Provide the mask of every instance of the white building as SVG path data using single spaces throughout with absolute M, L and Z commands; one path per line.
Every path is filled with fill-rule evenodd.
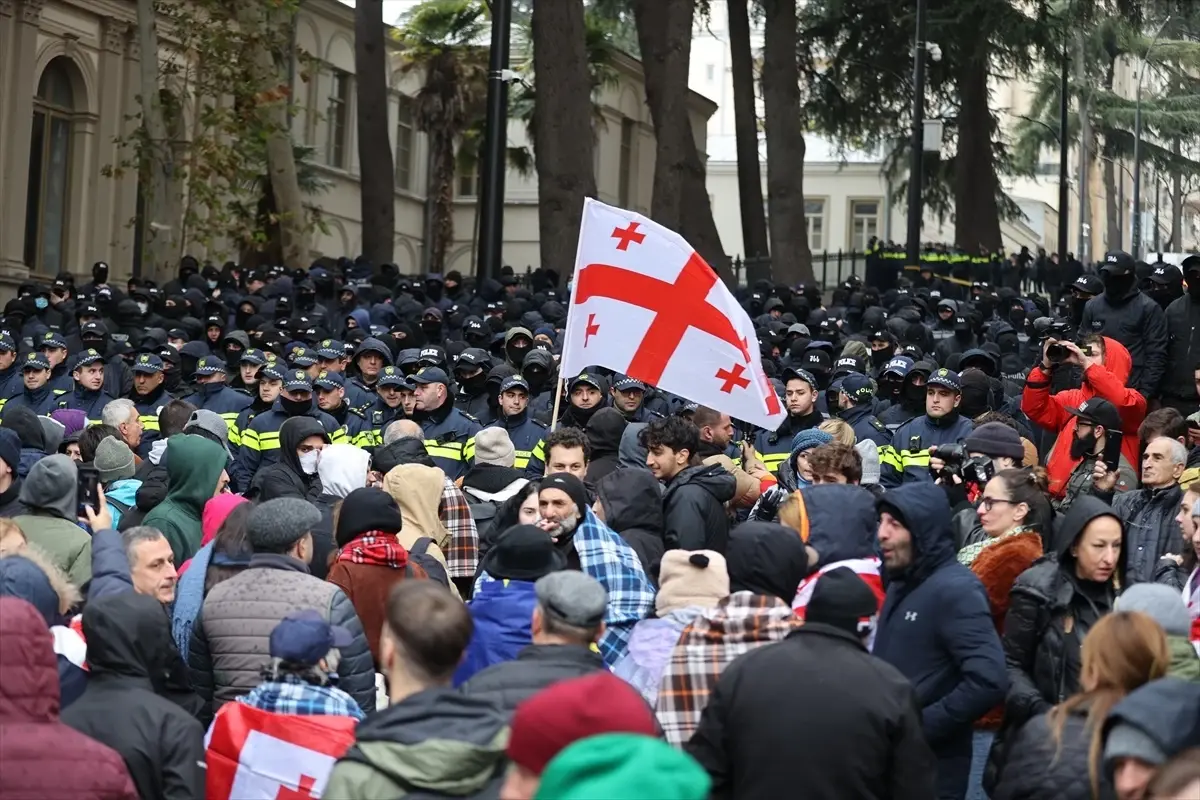
M 46 280 L 62 269 L 86 276 L 93 261 L 108 261 L 117 280 L 135 270 L 135 236 L 130 221 L 136 216 L 138 188 L 134 177 L 106 178 L 105 167 L 118 161 L 116 139 L 129 133 L 139 91 L 135 0 L 0 0 L 0 292 L 28 279 Z M 309 200 L 320 208 L 329 231 L 312 238 L 311 256 L 354 256 L 361 247 L 352 8 L 334 0 L 304 0 L 296 22 L 297 45 L 320 62 L 311 81 L 298 78 L 292 94 L 303 107 L 294 120 L 293 139 L 314 147 L 318 168 L 332 189 Z M 655 148 L 639 61 L 619 56 L 614 63 L 620 81 L 603 89 L 598 101 L 604 123 L 596 128 L 596 173 L 599 199 L 645 212 L 650 208 Z M 420 87 L 420 77 L 396 74 L 390 76 L 389 124 L 395 161 L 395 260 L 402 272 L 413 274 L 422 269 L 427 150 L 426 137 L 413 128 L 410 99 Z M 536 179 L 508 171 L 502 259 L 519 270 L 539 264 Z M 472 273 L 478 178 L 463 174 L 456 183 L 455 240 L 443 268 Z M 687 98 L 699 149 L 703 152 L 705 124 L 717 106 L 695 92 Z M 521 124 L 509 125 L 510 147 L 528 143 Z M 186 242 L 181 251 L 205 257 L 202 248 Z

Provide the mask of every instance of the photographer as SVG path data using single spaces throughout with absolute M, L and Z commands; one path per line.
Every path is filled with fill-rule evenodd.
M 1053 502 L 1059 514 L 1065 514 L 1072 503 L 1081 495 L 1092 494 L 1123 493 L 1137 487 L 1137 474 L 1124 454 L 1126 439 L 1120 429 L 1122 423 L 1116 408 L 1110 403 L 1100 398 L 1089 398 L 1076 409 L 1068 409 L 1075 421 L 1069 452 L 1071 459 L 1080 459 L 1067 478 L 1063 496 Z M 1117 471 L 1110 471 L 1104 461 L 1110 437 L 1123 438 Z
M 954 514 L 952 528 L 956 553 L 968 545 L 984 541 L 987 537 L 976 510 L 978 499 L 984 487 L 996 472 L 1021 467 L 1024 459 L 1024 446 L 1016 430 L 1000 422 L 993 422 L 979 426 L 967 437 L 962 445 L 949 445 L 931 449 L 930 472 L 936 482 L 943 487 Z
M 1126 387 L 1132 365 L 1129 352 L 1122 344 L 1108 337 L 1088 336 L 1081 340 L 1087 352 L 1073 342 L 1059 340 L 1051 336 L 1043 345 L 1041 362 L 1030 371 L 1022 396 L 1021 409 L 1035 424 L 1058 434 L 1046 464 L 1052 498 L 1060 500 L 1066 495 L 1067 482 L 1084 453 L 1071 454 L 1077 420 L 1070 410 L 1095 397 L 1105 400 L 1116 409 L 1121 423 L 1112 430 L 1136 431 L 1146 413 L 1146 399 L 1138 392 Z M 1053 373 L 1066 363 L 1082 367 L 1083 381 L 1081 388 L 1062 391 L 1051 396 L 1050 387 Z M 1138 461 L 1136 437 L 1128 436 L 1122 442 L 1122 455 L 1131 464 Z

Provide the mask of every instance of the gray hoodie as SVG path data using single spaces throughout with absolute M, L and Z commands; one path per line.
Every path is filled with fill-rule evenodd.
M 629 423 L 622 434 L 618 452 L 619 468 L 640 468 L 647 469 L 646 459 L 648 450 L 639 442 L 639 434 L 647 425 L 647 423 Z

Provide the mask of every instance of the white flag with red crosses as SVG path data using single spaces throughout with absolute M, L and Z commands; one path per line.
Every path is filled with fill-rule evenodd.
M 584 205 L 560 374 L 568 380 L 592 365 L 612 369 L 684 398 L 769 430 L 775 430 L 786 414 L 762 368 L 756 334 L 751 319 L 717 275 L 680 235 L 634 212 L 610 206 L 589 198 Z

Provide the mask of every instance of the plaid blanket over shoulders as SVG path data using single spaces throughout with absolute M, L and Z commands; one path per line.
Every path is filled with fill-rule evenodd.
M 661 679 L 656 704 L 656 714 L 668 742 L 679 748 L 689 740 L 696 728 L 711 691 L 726 666 L 739 656 L 761 645 L 782 640 L 801 624 L 789 605 L 778 598 L 741 590 L 724 599 L 713 609 L 707 609 L 682 631 Z
M 597 519 L 590 509 L 585 509 L 585 516 L 576 529 L 573 540 L 582 570 L 600 582 L 609 594 L 605 633 L 597 644 L 607 666 L 613 667 L 624 654 L 633 626 L 639 621 L 650 616 L 654 609 L 655 591 L 633 549 L 604 523 Z

